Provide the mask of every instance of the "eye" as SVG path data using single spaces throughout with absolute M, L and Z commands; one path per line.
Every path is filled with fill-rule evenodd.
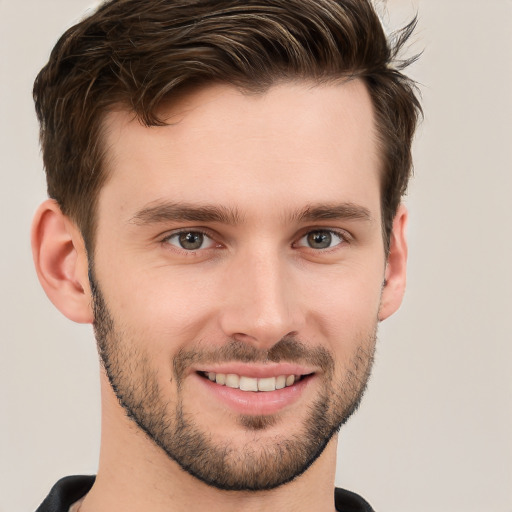
M 181 231 L 172 234 L 165 239 L 164 242 L 187 251 L 194 251 L 202 249 L 206 249 L 215 246 L 215 242 L 207 235 L 200 231 Z
M 344 237 L 339 233 L 329 230 L 321 229 L 308 232 L 304 236 L 300 238 L 296 245 L 299 246 L 319 250 L 331 248 L 341 244 L 345 241 Z

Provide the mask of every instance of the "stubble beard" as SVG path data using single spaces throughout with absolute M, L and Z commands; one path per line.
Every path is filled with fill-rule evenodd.
M 222 349 L 214 351 L 180 351 L 173 360 L 173 372 L 177 390 L 176 399 L 173 404 L 162 391 L 148 355 L 139 344 L 133 343 L 115 324 L 101 292 L 91 273 L 91 288 L 93 293 L 94 329 L 101 361 L 112 388 L 125 412 L 147 436 L 184 470 L 206 484 L 222 490 L 255 491 L 271 490 L 292 480 L 303 473 L 321 454 L 332 437 L 358 408 L 367 385 L 373 362 L 376 338 L 376 322 L 370 333 L 362 336 L 355 353 L 344 370 L 343 376 L 334 378 L 335 365 L 333 356 L 324 348 L 309 348 L 294 337 L 283 339 L 267 351 L 233 340 L 227 343 Z M 313 364 L 322 369 L 322 386 L 317 398 L 309 407 L 302 426 L 298 431 L 273 437 L 264 434 L 280 420 L 274 415 L 239 415 L 237 424 L 248 433 L 243 451 L 217 439 L 198 425 L 191 414 L 187 413 L 181 385 L 183 375 L 192 363 L 221 361 L 274 361 L 302 362 Z

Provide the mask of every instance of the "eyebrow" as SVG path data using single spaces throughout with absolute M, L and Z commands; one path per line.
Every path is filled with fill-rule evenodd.
M 234 225 L 240 223 L 241 217 L 237 209 L 230 208 L 216 205 L 198 205 L 183 203 L 164 202 L 146 206 L 137 212 L 130 220 L 130 222 L 140 225 L 154 224 L 173 221 L 212 222 Z
M 372 216 L 370 210 L 363 206 L 348 202 L 344 203 L 311 205 L 293 215 L 291 219 L 301 222 L 325 220 L 355 220 L 372 221 Z
M 237 225 L 244 221 L 238 209 L 217 205 L 199 205 L 187 203 L 163 202 L 157 202 L 144 207 L 132 216 L 129 222 L 139 225 L 147 225 L 168 222 L 177 222 L 182 221 L 211 223 L 215 222 L 230 225 Z M 288 218 L 293 222 L 306 222 L 326 220 L 355 220 L 372 221 L 372 215 L 366 207 L 352 203 L 344 203 L 309 205 L 302 209 L 292 213 Z

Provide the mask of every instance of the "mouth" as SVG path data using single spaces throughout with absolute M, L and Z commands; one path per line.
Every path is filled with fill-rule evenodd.
M 307 379 L 314 374 L 307 374 L 301 375 L 291 374 L 259 378 L 231 373 L 220 373 L 201 371 L 198 375 L 220 386 L 225 386 L 229 388 L 236 389 L 245 392 L 270 392 L 290 387 L 303 380 Z

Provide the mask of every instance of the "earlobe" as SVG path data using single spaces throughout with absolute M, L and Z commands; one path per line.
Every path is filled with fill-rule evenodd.
M 380 308 L 379 311 L 379 321 L 384 320 L 397 311 L 400 306 L 405 292 L 406 282 L 407 247 L 406 232 L 408 213 L 404 205 L 400 205 L 398 209 L 393 222 L 393 226 L 390 238 L 390 246 L 387 260 Z
M 88 277 L 88 265 L 86 249 L 81 235 L 74 223 L 62 213 L 56 201 L 49 199 L 40 205 L 34 217 L 32 226 L 31 239 L 34 262 L 39 281 L 52 303 L 68 318 L 78 323 L 92 323 L 93 319 L 91 296 Z

